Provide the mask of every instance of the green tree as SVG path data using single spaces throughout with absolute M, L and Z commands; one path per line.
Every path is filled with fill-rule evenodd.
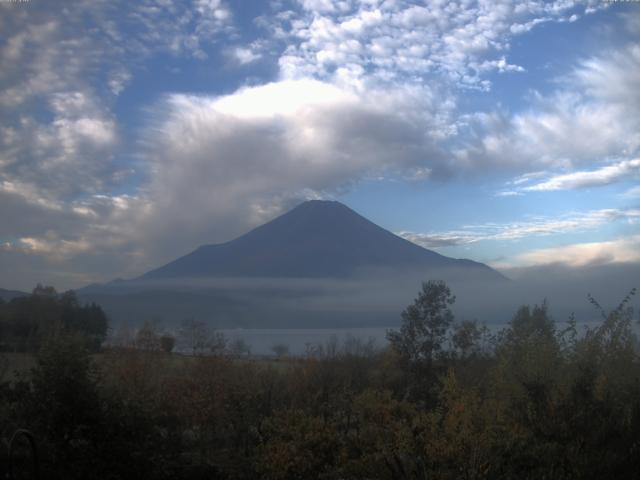
M 481 352 L 482 348 L 481 341 L 486 328 L 483 324 L 481 328 L 476 321 L 463 320 L 463 321 L 455 325 L 451 337 L 451 342 L 456 354 L 463 360 L 473 355 Z
M 81 305 L 74 291 L 67 291 L 59 295 L 54 288 L 37 285 L 31 295 L 14 298 L 0 309 L 0 329 L 3 339 L 2 348 L 17 351 L 36 351 L 50 338 L 60 334 L 70 335 L 79 334 L 83 337 L 91 351 L 98 351 L 107 334 L 108 326 L 108 320 L 102 309 L 96 304 Z
M 137 349 L 148 351 L 158 350 L 160 346 L 160 339 L 158 334 L 156 325 L 150 321 L 145 321 L 142 327 L 136 332 L 135 343 Z
M 231 356 L 238 357 L 250 356 L 251 352 L 251 349 L 249 345 L 245 340 L 240 337 L 236 337 L 230 342 L 229 347 L 229 352 Z
M 407 307 L 402 313 L 402 324 L 399 331 L 389 331 L 386 336 L 392 347 L 406 366 L 411 367 L 424 367 L 428 370 L 433 366 L 433 362 L 442 352 L 446 338 L 447 332 L 453 321 L 454 316 L 449 307 L 456 301 L 446 283 L 442 281 L 429 281 L 422 284 L 422 288 L 413 304 Z
M 100 429 L 96 428 L 101 422 L 102 410 L 98 390 L 98 380 L 97 371 L 82 337 L 76 336 L 59 336 L 48 341 L 39 353 L 36 366 L 31 372 L 32 390 L 26 405 L 26 418 L 33 422 L 32 427 L 43 445 L 43 451 L 47 452 L 45 469 L 51 472 L 53 478 L 78 477 L 82 471 L 86 474 L 91 470 L 91 455 L 97 453 L 93 449 L 100 435 Z
M 166 353 L 171 353 L 173 350 L 175 346 L 176 341 L 174 336 L 167 334 L 165 334 L 160 337 L 159 341 L 161 350 Z
M 201 354 L 211 348 L 212 335 L 210 327 L 203 321 L 192 318 L 187 318 L 181 322 L 181 325 L 179 331 L 179 337 L 182 348 L 185 348 L 191 351 L 193 355 Z
M 277 358 L 282 358 L 289 355 L 290 351 L 288 344 L 280 343 L 279 343 L 272 345 L 271 350 Z

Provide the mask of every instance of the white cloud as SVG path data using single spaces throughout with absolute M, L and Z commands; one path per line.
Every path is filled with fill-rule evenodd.
M 523 222 L 501 223 L 493 223 L 465 226 L 458 230 L 443 232 L 433 232 L 421 233 L 402 231 L 397 233 L 402 237 L 426 248 L 434 248 L 470 244 L 482 241 L 512 241 L 541 236 L 558 235 L 593 230 L 614 222 L 637 223 L 640 219 L 640 209 L 601 209 L 584 212 L 573 212 L 555 217 L 532 217 Z
M 522 194 L 521 192 L 512 190 L 508 190 L 504 191 L 496 192 L 495 196 L 502 197 L 506 197 L 521 196 Z
M 297 114 L 303 114 L 311 109 L 340 107 L 340 105 L 357 107 L 358 99 L 355 95 L 332 85 L 315 80 L 306 80 L 276 82 L 256 87 L 243 88 L 231 95 L 215 98 L 176 95 L 171 98 L 171 102 L 177 111 L 181 109 L 189 109 L 197 103 L 206 111 L 212 111 L 242 119 L 274 119 Z
M 444 158 L 435 143 L 443 128 L 440 117 L 428 118 L 429 109 L 421 109 L 419 117 L 407 114 L 406 104 L 429 106 L 430 99 L 410 90 L 386 94 L 373 92 L 365 99 L 356 93 L 314 80 L 276 82 L 258 87 L 243 88 L 228 96 L 171 95 L 150 113 L 158 121 L 147 129 L 139 155 L 145 160 L 147 180 L 133 197 L 103 194 L 104 188 L 89 189 L 90 182 L 82 182 L 82 200 L 71 194 L 58 192 L 55 186 L 74 184 L 53 179 L 50 189 L 33 188 L 47 184 L 45 171 L 29 178 L 26 171 L 17 172 L 27 183 L 4 182 L 6 194 L 16 201 L 4 204 L 15 218 L 31 206 L 33 221 L 20 226 L 17 217 L 6 224 L 14 240 L 3 247 L 5 256 L 39 257 L 54 265 L 74 265 L 89 276 L 91 265 L 107 276 L 134 276 L 200 244 L 227 240 L 273 217 L 303 198 L 313 197 L 345 188 L 355 179 L 385 171 L 419 180 L 438 173 Z M 76 117 L 91 109 L 86 96 L 71 93 L 54 97 L 50 108 L 71 124 L 84 121 Z M 76 133 L 101 146 L 108 139 L 98 123 L 86 122 Z M 52 149 L 64 135 L 45 136 Z M 46 213 L 54 204 L 59 211 L 57 217 Z M 65 172 L 59 164 L 47 174 Z M 70 162 L 77 157 L 62 148 Z M 433 163 L 433 169 L 423 166 L 425 161 Z M 75 165 L 86 174 L 91 170 Z M 79 172 L 68 173 L 77 179 Z
M 135 223 L 152 239 L 150 249 L 156 248 L 163 259 L 169 259 L 178 250 L 185 251 L 199 243 L 228 240 L 232 235 L 269 218 L 261 214 L 269 204 L 279 210 L 311 192 L 319 193 L 337 191 L 360 177 L 390 170 L 401 175 L 424 176 L 432 172 L 421 165 L 432 161 L 434 171 L 442 167 L 443 157 L 433 137 L 439 131 L 437 118 L 429 120 L 423 110 L 420 120 L 406 115 L 406 109 L 397 107 L 398 102 L 414 102 L 403 93 L 379 98 L 375 93 L 364 99 L 355 93 L 318 81 L 300 80 L 276 82 L 267 85 L 242 89 L 231 95 L 220 97 L 172 95 L 154 117 L 162 119 L 148 132 L 146 157 L 151 161 L 150 183 L 145 187 L 149 210 Z M 181 240 L 171 233 L 181 231 Z M 434 125 L 433 129 L 423 128 L 430 123 Z
M 352 83 L 393 83 L 433 81 L 434 75 L 462 87 L 484 89 L 490 88 L 490 81 L 482 76 L 489 71 L 508 72 L 522 72 L 524 67 L 510 64 L 504 52 L 509 49 L 510 39 L 529 30 L 539 23 L 550 21 L 568 21 L 576 16 L 576 11 L 586 14 L 607 6 L 597 1 L 580 2 L 563 0 L 550 2 L 527 1 L 515 4 L 509 1 L 447 2 L 432 2 L 427 6 L 411 5 L 400 2 L 325 2 L 301 0 L 303 15 L 299 18 L 274 18 L 270 27 L 290 42 L 280 61 L 281 74 L 286 78 L 314 76 L 325 80 L 336 79 L 335 66 L 359 66 L 362 73 Z
M 629 189 L 622 193 L 622 197 L 624 198 L 631 199 L 640 199 L 640 186 L 636 186 L 638 187 L 633 187 Z
M 145 238 L 136 223 L 147 207 L 144 199 L 125 195 L 115 196 L 96 195 L 68 204 L 60 204 L 53 207 L 36 202 L 24 203 L 31 200 L 19 195 L 10 196 L 0 191 L 0 213 L 9 225 L 0 224 L 0 237 L 4 238 L 0 251 L 0 262 L 8 268 L 13 264 L 14 278 L 25 276 L 23 283 L 15 283 L 22 288 L 30 288 L 34 281 L 54 282 L 61 288 L 73 288 L 92 282 L 124 275 L 131 276 L 139 273 L 149 267 L 148 258 L 143 247 Z M 31 266 L 37 270 L 30 271 Z
M 407 231 L 401 231 L 396 234 L 411 242 L 426 248 L 436 248 L 463 245 L 472 243 L 479 241 L 479 237 L 469 232 L 461 231 L 455 231 L 440 233 L 419 233 Z
M 425 167 L 415 167 L 417 168 L 410 169 L 404 174 L 402 178 L 409 182 L 423 182 L 430 179 L 432 177 L 433 171 L 431 168 Z
M 202 60 L 208 57 L 207 50 L 219 40 L 229 37 L 234 31 L 233 16 L 226 2 L 215 0 L 192 0 L 183 2 L 174 0 L 144 0 L 133 5 L 127 2 L 114 11 L 127 11 L 127 20 L 133 23 L 133 28 L 126 30 L 127 35 L 118 32 L 125 37 L 134 55 L 142 53 L 148 55 L 157 52 L 168 52 L 174 55 L 187 58 L 191 57 Z M 135 37 L 129 37 L 132 31 Z M 121 24 L 116 20 L 116 26 Z
M 617 48 L 610 48 L 600 55 L 589 58 L 581 62 L 578 68 L 568 77 L 567 81 L 576 83 L 585 89 L 587 94 L 591 97 L 617 104 L 627 105 L 632 108 L 640 108 L 640 94 L 637 87 L 640 77 L 640 44 L 634 42 Z
M 249 64 L 261 58 L 263 56 L 258 52 L 256 52 L 250 48 L 236 47 L 231 49 L 229 53 L 230 55 L 238 64 L 243 65 Z
M 63 201 L 83 192 L 95 192 L 107 187 L 109 174 L 113 168 L 110 160 L 119 140 L 118 129 L 114 118 L 97 103 L 94 98 L 83 92 L 52 93 L 50 101 L 51 120 L 43 123 L 29 116 L 21 117 L 17 126 L 5 128 L 0 136 L 0 150 L 2 159 L 0 181 L 23 185 L 20 189 L 37 190 L 40 196 L 51 201 Z
M 114 195 L 113 190 L 122 186 L 136 169 L 122 164 L 123 134 L 113 110 L 115 98 L 124 91 L 147 60 L 158 54 L 173 55 L 188 59 L 202 59 L 217 42 L 234 34 L 233 17 L 225 2 L 214 0 L 173 1 L 169 0 L 143 0 L 139 2 L 71 0 L 62 6 L 55 2 L 37 2 L 26 7 L 0 2 L 0 28 L 3 40 L 0 50 L 0 107 L 2 111 L 0 134 L 0 233 L 3 246 L 0 271 L 7 272 L 20 267 L 26 272 L 32 264 L 40 268 L 29 276 L 50 275 L 54 278 L 85 278 L 136 271 L 143 256 L 132 223 L 147 210 L 144 196 Z M 64 275 L 54 275 L 47 265 L 53 261 L 58 272 L 62 261 L 67 262 Z M 136 154 L 133 145 L 126 145 L 128 160 Z
M 0 134 L 0 181 L 23 184 L 40 191 L 42 197 L 57 201 L 69 201 L 81 193 L 92 193 L 112 187 L 113 171 L 119 168 L 113 161 L 120 145 L 119 127 L 113 111 L 113 97 L 119 95 L 131 81 L 143 61 L 161 52 L 190 57 L 200 57 L 220 39 L 233 32 L 232 16 L 225 2 L 214 0 L 194 0 L 186 3 L 169 0 L 143 0 L 134 4 L 127 2 L 73 0 L 65 3 L 64 8 L 54 2 L 25 7 L 0 3 L 3 12 L 1 27 L 5 41 L 0 49 L 0 102 L 3 124 Z
M 521 254 L 508 263 L 495 265 L 498 268 L 535 266 L 560 263 L 573 267 L 578 267 L 596 264 L 600 265 L 604 264 L 640 261 L 640 236 L 636 235 L 609 241 L 581 243 L 535 250 Z
M 15 242 L 5 243 L 2 248 L 6 251 L 17 251 L 23 253 L 40 255 L 45 256 L 55 262 L 62 262 L 81 253 L 92 249 L 93 245 L 85 239 L 73 241 L 61 239 L 54 234 L 50 234 L 47 238 L 40 238 L 24 237 Z
M 131 73 L 124 69 L 120 70 L 116 70 L 111 73 L 108 80 L 108 84 L 109 88 L 114 95 L 117 96 L 125 89 L 127 84 L 131 81 L 132 77 Z
M 557 90 L 547 96 L 534 92 L 528 110 L 514 114 L 502 111 L 464 115 L 459 123 L 464 138 L 463 147 L 454 152 L 459 163 L 470 169 L 491 166 L 510 169 L 534 168 L 571 170 L 612 158 L 633 161 L 640 151 L 640 94 L 637 86 L 640 82 L 640 44 L 628 44 L 610 52 L 606 51 L 584 61 L 561 81 Z
M 483 72 L 489 71 L 496 70 L 502 73 L 509 72 L 525 72 L 525 69 L 521 66 L 508 63 L 504 56 L 497 60 L 484 60 L 481 64 L 477 65 L 477 69 Z
M 519 176 L 507 183 L 509 185 L 514 186 L 518 186 L 549 175 L 546 171 L 538 171 L 536 172 L 530 172 Z
M 640 159 L 625 160 L 590 171 L 576 171 L 571 173 L 552 176 L 538 183 L 522 187 L 521 191 L 543 191 L 564 190 L 604 186 L 623 180 L 627 180 L 636 177 L 640 174 Z

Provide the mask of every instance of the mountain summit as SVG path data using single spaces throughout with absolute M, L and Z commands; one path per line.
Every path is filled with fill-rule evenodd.
M 486 265 L 468 260 L 453 259 L 416 245 L 378 226 L 339 202 L 314 200 L 304 202 L 288 212 L 261 226 L 229 242 L 218 244 L 201 246 L 191 253 L 143 275 L 139 280 L 205 277 L 291 277 L 295 278 L 346 277 L 363 268 L 393 268 L 454 269 L 476 275 L 487 276 L 493 279 L 504 278 Z
M 481 263 L 450 258 L 420 247 L 376 225 L 339 202 L 327 201 L 309 201 L 229 242 L 202 246 L 190 253 L 136 279 L 91 286 L 78 291 L 84 301 L 98 302 L 115 322 L 139 322 L 141 318 L 162 318 L 171 323 L 187 317 L 202 318 L 220 328 L 255 327 L 320 328 L 354 326 L 393 325 L 418 282 L 431 279 L 486 286 L 506 279 L 501 274 Z

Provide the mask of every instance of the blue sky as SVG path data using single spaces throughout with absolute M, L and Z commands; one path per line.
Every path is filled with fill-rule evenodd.
M 113 278 L 135 276 L 204 244 L 228 240 L 310 198 L 338 199 L 390 231 L 447 255 L 483 261 L 504 271 L 555 263 L 575 265 L 640 262 L 640 3 L 599 1 L 443 1 L 421 2 L 369 0 L 229 1 L 216 0 L 68 1 L 0 1 L 0 287 L 28 288 L 41 281 L 66 289 Z

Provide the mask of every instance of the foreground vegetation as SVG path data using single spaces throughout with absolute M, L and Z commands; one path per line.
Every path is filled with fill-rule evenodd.
M 303 358 L 283 358 L 276 369 L 272 363 L 238 359 L 224 348 L 188 357 L 167 353 L 170 348 L 137 348 L 133 345 L 104 351 L 97 362 L 83 329 L 60 324 L 41 339 L 35 367 L 15 376 L 4 376 L 0 389 L 0 427 L 5 438 L 18 428 L 28 428 L 37 439 L 44 478 L 299 479 L 565 479 L 638 478 L 640 470 L 640 360 L 629 295 L 614 311 L 607 313 L 591 298 L 602 319 L 600 326 L 579 332 L 574 319 L 557 326 L 545 305 L 520 308 L 504 330 L 495 335 L 474 322 L 456 322 L 449 309 L 454 299 L 445 283 L 428 282 L 404 313 L 401 330 L 389 333 L 390 348 L 379 351 L 355 340 L 338 348 L 334 343 L 313 349 Z

